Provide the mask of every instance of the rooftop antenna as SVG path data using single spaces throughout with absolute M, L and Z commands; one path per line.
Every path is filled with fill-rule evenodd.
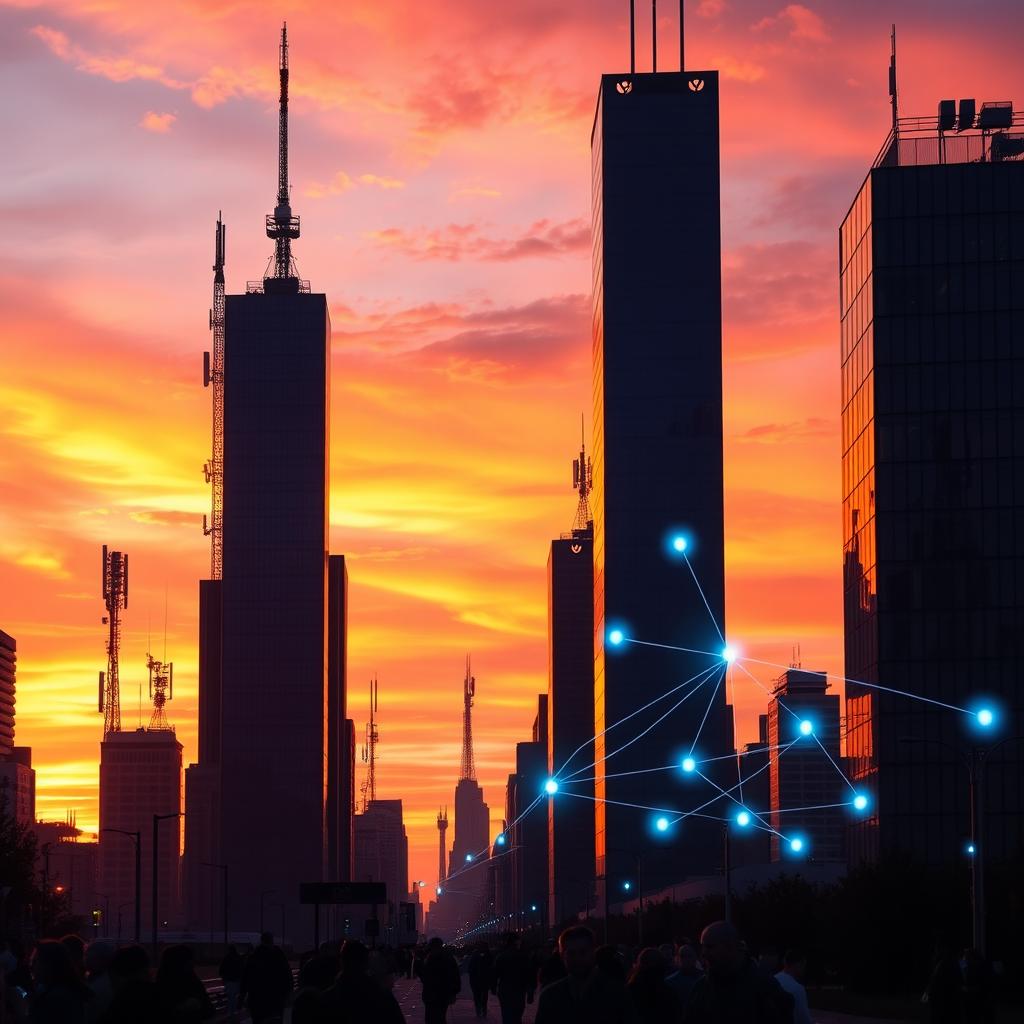
M 657 0 L 652 0 L 652 72 L 657 74 Z
M 148 727 L 150 731 L 174 731 L 166 717 L 165 708 L 166 702 L 173 698 L 173 664 L 154 659 L 151 654 L 147 654 L 147 666 L 149 673 L 149 696 L 153 703 L 153 710 Z
M 108 660 L 106 673 L 99 671 L 98 711 L 104 715 L 104 735 L 121 731 L 119 676 L 119 657 L 121 637 L 121 610 L 127 608 L 128 588 L 128 559 L 126 554 L 118 551 L 108 551 L 107 545 L 102 546 L 102 594 L 107 612 L 102 621 L 109 626 L 107 645 Z
M 684 0 L 680 0 L 679 5 L 679 46 L 680 68 L 681 72 L 685 70 L 685 57 L 684 38 L 685 16 L 685 7 Z
M 280 75 L 278 181 L 277 204 L 273 214 L 266 216 L 266 230 L 268 237 L 275 241 L 275 248 L 273 273 L 266 275 L 278 279 L 297 279 L 297 271 L 291 254 L 290 241 L 300 236 L 300 218 L 292 216 L 288 178 L 288 82 L 289 76 L 288 59 L 287 26 L 284 22 L 281 34 L 279 71 Z
M 460 772 L 460 780 L 475 780 L 476 776 L 473 749 L 471 712 L 475 695 L 475 677 L 472 676 L 470 657 L 467 653 L 464 686 L 463 739 Z
M 215 250 L 213 300 L 209 320 L 213 336 L 212 367 L 210 352 L 204 353 L 204 388 L 213 384 L 212 403 L 212 457 L 203 468 L 206 481 L 211 484 L 211 511 L 209 522 L 204 514 L 203 524 L 204 534 L 211 537 L 211 579 L 222 579 L 223 557 L 223 470 L 224 448 L 224 384 L 225 288 L 224 268 L 225 260 L 225 227 L 219 212 L 215 233 Z
M 376 800 L 376 780 L 375 776 L 376 754 L 376 748 L 379 738 L 375 715 L 378 709 L 378 684 L 376 676 L 370 682 L 370 717 L 366 727 L 366 742 L 363 749 L 362 756 L 363 762 L 368 766 L 362 789 L 362 811 L 366 813 L 370 803 Z
M 592 534 L 593 526 L 593 518 L 589 508 L 588 496 L 592 489 L 593 481 L 591 460 L 586 456 L 585 450 L 583 418 L 581 413 L 581 445 L 578 458 L 573 460 L 573 486 L 579 495 L 576 514 L 573 524 L 572 531 L 574 535 L 581 533 Z
M 437 826 L 439 833 L 439 854 L 438 877 L 438 886 L 446 880 L 446 847 L 445 834 L 448 827 L 448 821 L 447 810 L 446 806 L 443 810 L 439 809 L 437 820 Z
M 635 0 L 630 0 L 630 73 L 635 74 L 636 67 L 635 52 Z
M 897 163 L 899 154 L 898 144 L 899 134 L 898 109 L 897 71 L 896 56 L 896 30 L 894 22 L 891 27 L 891 55 L 889 69 L 889 93 L 892 111 L 892 127 Z

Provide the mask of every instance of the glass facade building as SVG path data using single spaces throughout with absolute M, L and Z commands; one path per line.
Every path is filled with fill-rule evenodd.
M 623 805 L 673 809 L 691 808 L 715 795 L 704 783 L 685 784 L 673 773 L 621 774 L 678 761 L 700 729 L 699 755 L 710 758 L 733 750 L 731 719 L 721 679 L 724 620 L 720 198 L 718 76 L 716 71 L 602 76 L 592 137 L 593 305 L 594 721 L 596 874 L 607 898 L 643 854 L 644 885 L 650 890 L 691 875 L 718 870 L 721 858 L 720 826 L 694 817 L 664 835 L 653 832 L 654 813 Z M 623 746 L 678 701 L 680 693 L 618 727 L 620 720 L 712 665 L 717 675 L 638 742 Z M 636 645 L 606 647 L 606 630 L 619 627 L 632 638 L 710 653 L 694 654 Z M 690 559 L 704 595 L 669 542 L 677 532 L 688 537 Z
M 845 657 L 847 677 L 924 696 L 930 704 L 851 682 L 847 686 L 847 751 L 855 784 L 872 793 L 872 813 L 851 829 L 850 858 L 855 862 L 897 852 L 928 863 L 951 863 L 963 855 L 970 819 L 968 778 L 963 757 L 1007 739 L 988 759 L 982 804 L 989 860 L 1009 857 L 1024 844 L 1024 744 L 1008 739 L 1024 733 L 1024 365 L 1024 161 L 993 159 L 982 138 L 972 156 L 962 139 L 955 151 L 973 162 L 952 163 L 941 146 L 911 148 L 903 138 L 885 152 L 864 182 L 840 230 Z M 998 710 L 996 724 L 987 734 L 975 717 L 940 705 L 975 711 L 986 703 Z

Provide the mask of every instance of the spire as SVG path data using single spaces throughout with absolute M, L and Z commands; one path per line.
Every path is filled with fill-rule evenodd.
M 439 833 L 439 855 L 438 878 L 438 886 L 446 880 L 446 850 L 445 835 L 448 825 L 447 807 L 438 810 L 437 825 Z
M 291 254 L 290 241 L 300 236 L 300 222 L 298 217 L 291 214 L 288 174 L 288 82 L 289 78 L 287 32 L 286 22 L 282 27 L 279 64 L 280 82 L 278 177 L 277 203 L 273 214 L 266 216 L 266 230 L 268 237 L 275 240 L 275 250 L 272 274 L 268 266 L 267 278 L 298 280 L 297 271 Z
M 470 657 L 467 653 L 464 688 L 463 738 L 460 773 L 460 780 L 476 780 L 473 749 L 471 711 L 475 694 L 475 679 L 471 674 Z
M 581 445 L 578 459 L 573 460 L 573 485 L 579 496 L 576 513 L 572 529 L 574 535 L 583 534 L 592 535 L 593 529 L 593 518 L 589 508 L 588 496 L 592 489 L 592 468 L 590 460 L 586 457 L 584 437 L 583 418 L 581 413 Z

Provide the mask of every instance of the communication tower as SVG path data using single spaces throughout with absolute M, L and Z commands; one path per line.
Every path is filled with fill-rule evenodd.
M 573 460 L 573 486 L 579 495 L 577 509 L 572 528 L 573 533 L 592 532 L 593 528 L 593 517 L 589 508 L 589 495 L 593 486 L 593 477 L 591 460 L 586 456 L 582 420 L 581 421 L 581 445 L 578 458 Z
M 447 807 L 446 806 L 443 810 L 439 809 L 437 820 L 437 826 L 439 833 L 439 847 L 438 880 L 439 885 L 445 881 L 446 877 L 446 841 L 445 836 L 448 825 Z
M 119 658 L 121 634 L 121 610 L 127 608 L 128 588 L 128 556 L 120 551 L 109 551 L 105 544 L 102 549 L 102 595 L 107 612 L 102 621 L 109 626 L 107 646 L 108 659 L 106 673 L 99 671 L 98 712 L 104 715 L 104 735 L 121 731 L 119 676 Z
M 471 674 L 470 656 L 467 655 L 464 688 L 463 738 L 460 773 L 460 780 L 468 779 L 476 780 L 472 735 L 472 719 L 471 712 L 475 695 L 475 678 Z
M 376 754 L 376 747 L 379 740 L 379 734 L 376 723 L 376 713 L 378 709 L 378 683 L 376 677 L 370 682 L 370 717 L 366 727 L 366 742 L 363 748 L 362 755 L 363 762 L 368 766 L 362 787 L 362 809 L 364 814 L 368 809 L 369 803 L 376 800 L 376 780 L 375 776 Z
M 297 270 L 291 253 L 290 242 L 300 236 L 300 218 L 292 215 L 288 177 L 288 55 L 287 28 L 286 23 L 282 26 L 279 71 L 280 78 L 279 121 L 278 188 L 276 205 L 273 213 L 266 216 L 266 235 L 275 241 L 275 251 L 267 270 L 264 278 L 287 279 L 298 279 Z
M 169 724 L 165 712 L 166 701 L 173 699 L 173 663 L 167 663 L 154 659 L 151 654 L 147 654 L 147 667 L 149 671 L 149 696 L 153 703 L 153 710 L 149 724 L 149 731 L 173 731 L 173 727 Z
M 204 515 L 203 526 L 205 535 L 211 536 L 211 579 L 222 579 L 223 532 L 224 401 L 225 317 L 225 227 L 219 214 L 216 226 L 213 301 L 210 316 L 210 326 L 213 336 L 212 366 L 210 352 L 204 352 L 204 387 L 213 386 L 212 457 L 204 466 L 205 481 L 211 484 L 211 514 L 209 519 Z

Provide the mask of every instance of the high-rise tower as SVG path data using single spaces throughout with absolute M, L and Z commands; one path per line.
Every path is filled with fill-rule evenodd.
M 593 390 L 594 636 L 596 869 L 614 885 L 632 868 L 631 856 L 642 851 L 645 885 L 653 889 L 690 874 L 706 874 L 720 865 L 720 835 L 711 824 L 693 819 L 671 836 L 654 839 L 642 812 L 622 804 L 674 808 L 695 794 L 681 794 L 675 778 L 630 774 L 636 770 L 675 762 L 682 737 L 694 737 L 708 709 L 700 740 L 702 757 L 714 757 L 732 751 L 731 721 L 719 681 L 724 667 L 714 655 L 725 646 L 722 414 L 721 281 L 718 76 L 713 70 L 603 75 L 592 133 L 593 234 Z M 640 707 L 708 668 L 711 682 L 643 739 L 605 761 L 620 744 L 620 733 L 601 734 Z M 606 652 L 605 635 L 613 627 L 641 640 L 713 653 L 710 657 L 633 644 Z M 702 587 L 706 605 L 681 559 L 672 555 L 671 540 L 686 536 L 689 560 Z M 634 732 L 668 709 L 661 704 L 648 716 L 633 720 Z
M 437 826 L 439 834 L 439 856 L 437 882 L 439 886 L 443 883 L 446 877 L 446 833 L 448 825 L 447 807 L 443 811 L 439 809 L 437 820 Z

